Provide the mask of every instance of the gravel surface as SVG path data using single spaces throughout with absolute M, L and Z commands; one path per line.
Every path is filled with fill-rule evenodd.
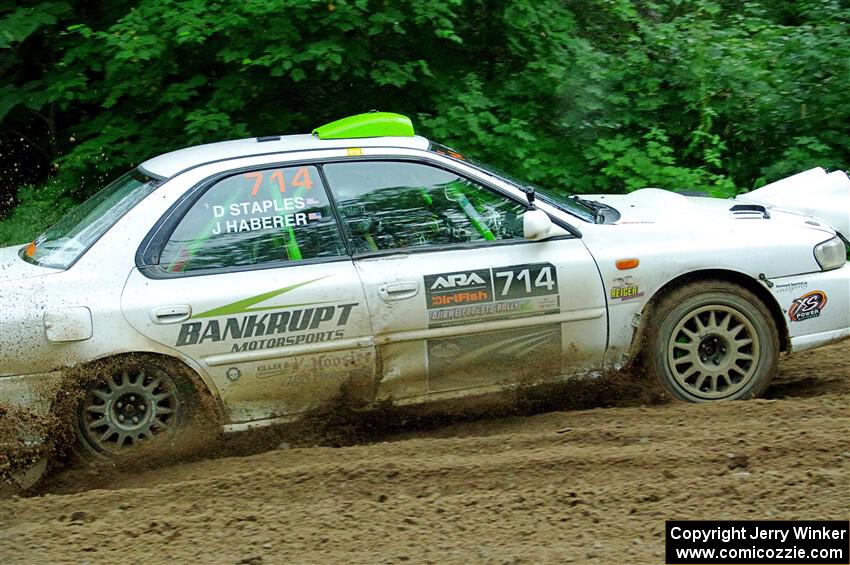
M 167 561 L 217 563 L 663 563 L 665 519 L 847 519 L 850 515 L 850 341 L 783 359 L 778 380 L 761 400 L 703 405 L 668 403 L 650 406 L 624 406 L 483 418 L 474 421 L 423 427 L 414 424 L 373 435 L 367 442 L 341 447 L 288 447 L 242 456 L 196 457 L 193 461 L 118 473 L 105 468 L 66 472 L 52 479 L 37 497 L 0 499 L 0 561 L 4 563 L 158 563 Z

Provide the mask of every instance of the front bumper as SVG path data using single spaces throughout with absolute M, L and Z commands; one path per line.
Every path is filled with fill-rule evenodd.
M 0 467 L 0 493 L 8 491 L 13 493 L 28 489 L 37 483 L 47 470 L 48 464 L 45 448 L 46 435 L 50 425 L 50 413 L 62 382 L 62 371 L 0 377 Z
M 49 413 L 61 382 L 63 371 L 54 371 L 52 372 L 0 377 L 0 406 L 4 405 L 9 407 L 23 409 L 39 416 L 44 416 Z

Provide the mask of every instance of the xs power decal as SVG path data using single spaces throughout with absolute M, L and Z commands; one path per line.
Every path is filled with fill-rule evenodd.
M 558 324 L 429 340 L 427 344 L 429 390 L 440 391 L 490 385 L 510 379 L 517 382 L 538 379 L 559 374 L 562 346 L 561 328 Z
M 321 279 L 314 279 L 250 297 L 196 314 L 188 322 L 181 324 L 176 339 L 175 346 L 180 347 L 209 343 L 227 342 L 232 343 L 230 352 L 242 352 L 335 340 L 345 337 L 345 328 L 354 308 L 359 304 L 355 302 L 343 303 L 321 302 L 280 305 L 262 305 L 267 301 Z
M 424 284 L 430 328 L 500 319 L 557 313 L 560 309 L 556 268 L 550 262 L 424 275 Z
M 817 290 L 805 294 L 798 298 L 794 299 L 787 313 L 791 322 L 799 322 L 814 318 L 819 317 L 827 302 L 827 296 L 825 292 Z

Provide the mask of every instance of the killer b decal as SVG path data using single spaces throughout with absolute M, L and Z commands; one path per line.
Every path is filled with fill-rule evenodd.
M 799 322 L 814 318 L 819 317 L 827 302 L 827 296 L 825 292 L 817 290 L 805 294 L 798 298 L 794 299 L 787 313 L 791 322 Z

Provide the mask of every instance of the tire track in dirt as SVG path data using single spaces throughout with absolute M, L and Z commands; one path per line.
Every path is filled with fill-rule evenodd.
M 388 563 L 411 562 L 535 563 L 539 562 L 662 563 L 664 520 L 673 518 L 734 519 L 849 518 L 850 498 L 850 344 L 846 343 L 784 359 L 777 384 L 768 391 L 768 399 L 707 405 L 672 404 L 549 412 L 536 415 L 487 418 L 430 428 L 372 433 L 379 441 L 363 445 L 280 449 L 248 456 L 202 460 L 117 476 L 104 469 L 80 483 L 56 481 L 46 495 L 0 501 L 0 552 L 4 563 L 51 562 L 125 563 L 194 560 L 217 563 L 336 562 Z

